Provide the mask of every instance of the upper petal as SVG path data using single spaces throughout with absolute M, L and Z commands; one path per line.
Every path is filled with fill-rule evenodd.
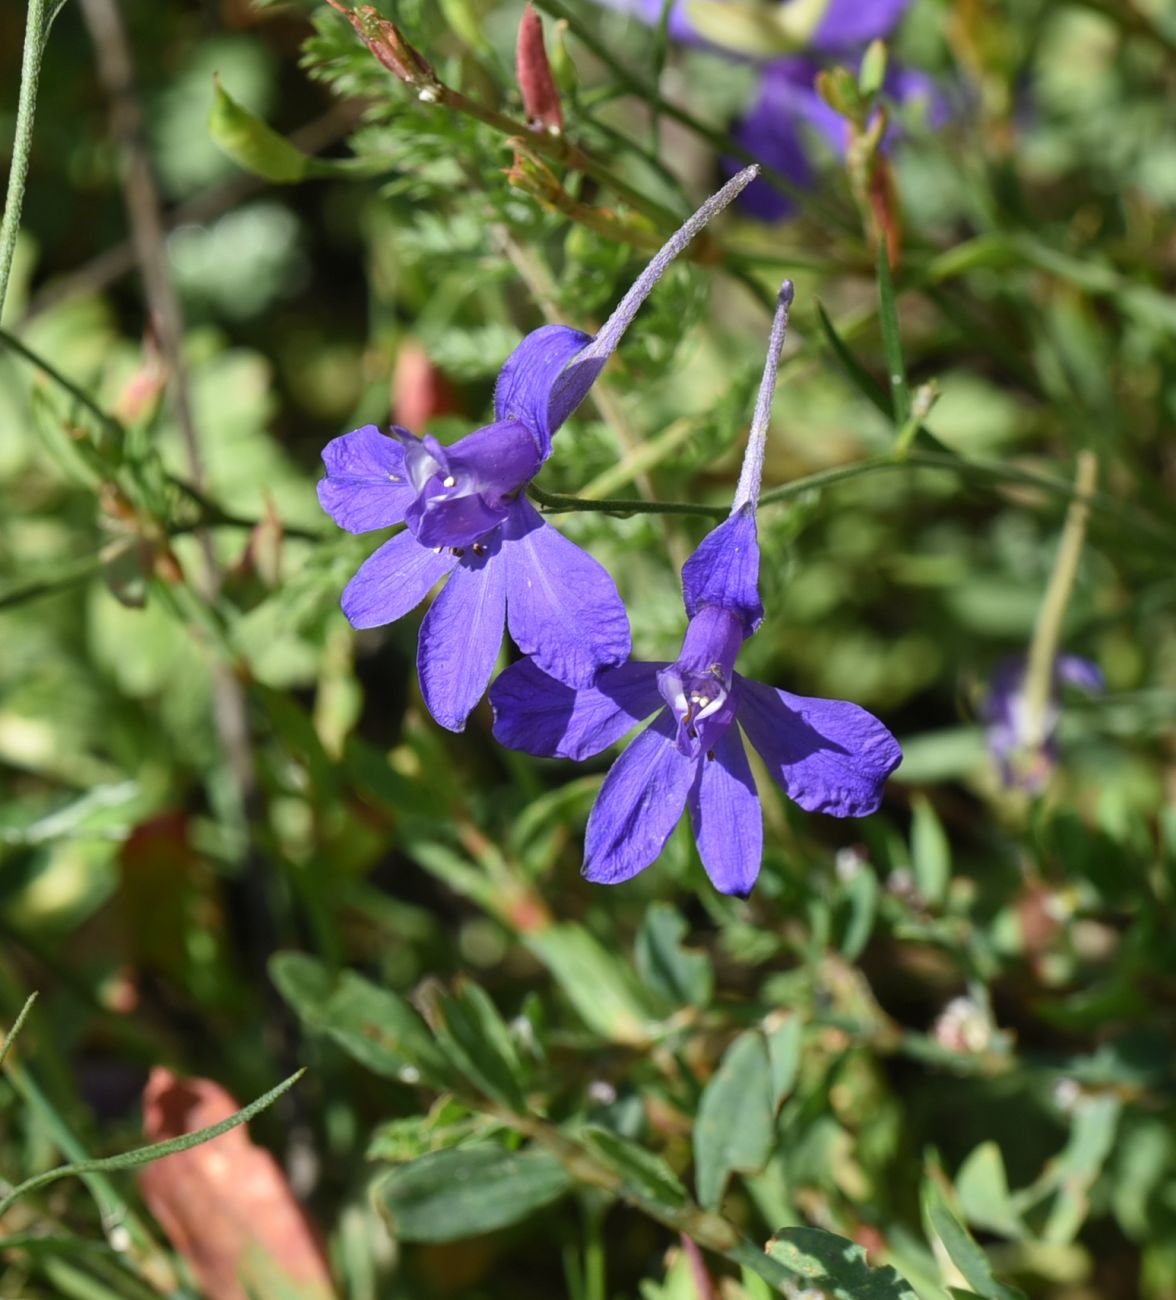
M 607 748 L 661 705 L 655 677 L 662 664 L 633 662 L 601 671 L 592 686 L 574 690 L 540 670 L 531 659 L 524 659 L 505 670 L 494 682 L 489 695 L 494 714 L 494 736 L 501 744 L 536 755 L 582 760 Z
M 865 45 L 876 39 L 887 37 L 897 25 L 910 4 L 910 0 L 830 0 L 812 38 L 812 48 L 822 51 L 840 51 L 849 47 Z
M 526 500 L 517 501 L 503 529 L 503 552 L 507 567 L 508 598 L 507 615 L 510 634 L 521 650 L 552 676 L 570 686 L 588 686 L 601 668 L 626 661 L 630 648 L 629 624 L 624 606 L 609 574 L 597 561 L 546 523 Z
M 504 625 L 505 587 L 501 554 L 494 554 L 472 564 L 464 562 L 458 565 L 448 583 L 429 611 L 422 625 L 418 647 L 418 670 L 423 698 L 434 719 L 450 731 L 462 732 L 469 714 L 486 690 L 501 646 Z
M 344 613 L 355 628 L 369 628 L 393 622 L 411 610 L 421 601 L 436 582 L 456 565 L 457 559 L 447 552 L 438 552 L 420 544 L 410 532 L 403 531 L 377 549 L 361 566 L 344 590 L 341 603 Z
M 1101 668 L 1091 660 L 1072 654 L 1062 654 L 1057 657 L 1054 670 L 1056 679 L 1060 682 L 1077 687 L 1092 693 L 1100 693 L 1105 690 L 1106 682 Z
M 798 696 L 737 676 L 738 719 L 775 780 L 794 801 L 807 810 L 838 816 L 865 816 L 877 810 L 884 782 L 901 761 L 901 749 L 887 728 L 869 712 L 849 702 Z
M 664 712 L 628 747 L 609 772 L 591 812 L 586 832 L 584 876 L 598 883 L 619 883 L 637 874 L 657 858 L 678 821 L 695 774 L 696 763 L 680 754 L 672 742 L 674 723 Z
M 390 526 L 402 521 L 413 494 L 407 479 L 402 445 L 393 438 L 383 434 L 372 424 L 331 440 L 322 453 L 328 475 L 317 484 L 318 499 L 323 508 L 339 526 L 354 534 Z
M 701 608 L 709 605 L 737 613 L 743 619 L 745 635 L 750 635 L 762 622 L 764 610 L 758 593 L 759 548 L 757 538 L 754 506 L 749 503 L 733 513 L 729 518 L 710 532 L 683 566 L 682 575 L 684 601 L 688 617 L 693 619 Z
M 495 410 L 498 421 L 520 421 L 536 434 L 543 460 L 550 454 L 552 436 L 582 398 L 583 392 L 573 403 L 565 400 L 553 403 L 552 397 L 557 377 L 571 359 L 591 341 L 591 336 L 567 326 L 549 325 L 530 332 L 509 356 L 500 371 L 495 391 Z
M 446 448 L 449 470 L 458 480 L 493 500 L 516 492 L 527 485 L 538 471 L 544 458 L 532 429 L 522 419 L 497 420 L 474 431 Z
M 762 814 L 752 772 L 737 727 L 729 727 L 698 767 L 697 775 L 688 799 L 695 839 L 705 868 L 712 882 L 720 892 L 745 897 L 749 894 L 760 870 L 763 842 Z

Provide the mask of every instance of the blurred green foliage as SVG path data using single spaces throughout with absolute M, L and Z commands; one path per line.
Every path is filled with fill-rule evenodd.
M 355 635 L 338 609 L 339 591 L 373 543 L 339 534 L 317 509 L 318 451 L 336 433 L 413 409 L 445 440 L 484 421 L 497 368 L 524 332 L 550 319 L 598 324 L 666 229 L 624 195 L 680 216 L 720 175 L 713 140 L 649 110 L 656 89 L 722 135 L 750 92 L 750 73 L 705 50 L 671 50 L 625 16 L 580 1 L 547 30 L 570 138 L 600 166 L 592 177 L 543 156 L 559 199 L 511 169 L 513 146 L 492 124 L 420 98 L 393 79 L 325 4 L 125 5 L 147 142 L 162 194 L 201 469 L 198 482 L 141 286 L 95 52 L 77 2 L 66 4 L 46 46 L 24 218 L 0 346 L 0 1021 L 11 1026 L 31 989 L 41 990 L 0 1087 L 0 1175 L 12 1186 L 59 1163 L 139 1147 L 138 1095 L 153 1064 L 217 1079 L 244 1103 L 305 1063 L 309 1073 L 257 1121 L 328 1239 L 340 1296 L 692 1299 L 824 1294 L 855 1299 L 1176 1296 L 1174 791 L 1176 276 L 1176 30 L 1163 3 L 915 2 L 894 55 L 942 80 L 955 110 L 939 132 L 909 122 L 894 158 L 904 249 L 889 294 L 838 160 L 785 226 L 726 220 L 707 260 L 670 270 L 587 405 L 561 434 L 539 485 L 550 492 L 724 504 L 734 483 L 775 286 L 786 273 L 798 286 L 764 487 L 869 461 L 871 472 L 801 487 L 760 512 L 766 625 L 743 653 L 748 676 L 869 706 L 899 734 L 906 757 L 876 818 L 851 825 L 803 815 L 764 784 L 767 845 L 761 883 L 746 903 L 714 894 L 681 827 L 654 868 L 614 890 L 578 878 L 582 826 L 606 766 L 539 762 L 494 746 L 484 704 L 461 737 L 431 725 L 414 684 L 414 620 Z M 0 1295 L 26 1297 L 195 1296 L 195 1283 L 140 1208 L 130 1174 L 23 1196 L 0 1223 Z M 1106 695 L 1065 699 L 1056 769 L 1040 796 L 1001 787 L 977 717 L 986 678 L 1004 656 L 1025 653 L 1051 571 L 1077 452 L 1097 454 L 1100 485 L 1061 640 L 1106 671 Z M 613 572 L 632 612 L 635 656 L 668 658 L 683 632 L 677 567 L 708 526 L 703 518 L 579 512 L 554 517 Z M 512 65 L 516 0 L 401 0 L 394 17 L 448 87 L 521 123 Z M 887 377 L 901 358 L 910 394 L 934 378 L 939 399 L 900 461 Z M 0 141 L 12 139 L 23 14 L 0 11 Z M 624 85 L 585 33 L 632 75 Z

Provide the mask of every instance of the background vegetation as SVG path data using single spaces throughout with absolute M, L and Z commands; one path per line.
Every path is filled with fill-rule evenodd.
M 413 673 L 416 619 L 355 635 L 337 597 L 373 540 L 341 535 L 317 509 L 318 452 L 332 436 L 368 421 L 456 437 L 486 420 L 496 370 L 524 332 L 548 320 L 597 325 L 659 240 L 719 180 L 724 136 L 754 90 L 755 68 L 579 0 L 542 4 L 569 140 L 591 155 L 591 175 L 559 158 L 559 143 L 423 98 L 382 69 L 340 14 L 313 3 L 123 6 L 137 88 L 127 94 L 108 2 L 65 3 L 45 47 L 22 225 L 0 334 L 0 1023 L 40 990 L 0 1086 L 0 1174 L 12 1186 L 70 1160 L 115 1156 L 142 1144 L 141 1094 L 152 1068 L 211 1079 L 247 1103 L 304 1065 L 308 1072 L 252 1124 L 323 1235 L 333 1274 L 288 1275 L 306 1225 L 238 1199 L 253 1153 L 230 1147 L 240 1178 L 192 1184 L 187 1247 L 149 1184 L 115 1167 L 36 1186 L 4 1209 L 0 1295 L 26 1297 L 223 1296 L 191 1260 L 226 1241 L 209 1205 L 254 1228 L 246 1296 L 696 1298 L 790 1294 L 1170 1297 L 1176 1295 L 1174 792 L 1176 271 L 1176 28 L 1165 4 L 914 0 L 890 56 L 935 78 L 950 112 L 935 130 L 912 109 L 886 163 L 829 157 L 784 223 L 726 218 L 697 259 L 667 275 L 541 476 L 544 491 L 713 504 L 729 501 L 778 280 L 797 282 L 765 486 L 794 485 L 760 512 L 766 625 L 744 651 L 745 672 L 795 691 L 855 699 L 887 721 L 906 751 L 882 812 L 862 824 L 805 815 L 765 787 L 765 869 L 746 903 L 713 893 L 683 827 L 653 869 L 613 890 L 579 880 L 582 825 L 606 766 L 533 761 L 494 745 L 484 703 L 458 737 L 425 715 Z M 1100 664 L 1107 692 L 1065 696 L 1054 763 L 1040 791 L 1006 787 L 985 745 L 981 701 L 994 668 L 1030 647 L 1083 452 L 1099 476 L 1060 645 Z M 668 658 L 682 633 L 678 566 L 709 525 L 686 515 L 576 512 L 556 521 L 616 575 L 641 657 Z M 512 0 L 401 0 L 396 24 L 449 88 L 522 124 L 512 51 L 522 7 Z M 892 167 L 897 196 L 883 224 L 903 243 L 892 292 L 876 279 L 877 212 L 860 203 L 863 168 Z M 24 6 L 0 7 L 0 141 L 15 137 Z M 901 405 L 933 379 L 940 396 L 919 427 Z

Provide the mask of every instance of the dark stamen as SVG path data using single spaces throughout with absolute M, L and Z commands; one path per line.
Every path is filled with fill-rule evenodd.
M 715 750 L 707 750 L 706 757 L 708 761 L 713 761 L 715 757 Z
M 450 554 L 460 559 L 464 556 L 464 548 L 460 547 L 450 547 Z
M 486 554 L 486 549 L 479 541 L 472 544 L 472 550 L 475 556 L 480 557 Z

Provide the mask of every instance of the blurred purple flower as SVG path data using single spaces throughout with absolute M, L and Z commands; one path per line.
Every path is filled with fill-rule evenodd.
M 602 670 L 590 687 L 571 688 L 556 681 L 533 661 L 524 660 L 502 673 L 491 690 L 495 736 L 506 745 L 538 755 L 583 759 L 602 751 L 651 714 L 657 715 L 611 768 L 591 813 L 586 834 L 584 874 L 589 880 L 613 884 L 633 877 L 656 859 L 687 806 L 700 855 L 713 884 L 723 893 L 747 896 L 758 874 L 762 853 L 762 819 L 754 781 L 736 721 L 784 791 L 803 808 L 842 817 L 872 814 L 880 802 L 882 784 L 902 758 L 897 742 L 876 718 L 852 703 L 796 696 L 746 679 L 733 670 L 741 644 L 762 623 L 756 515 L 764 440 L 792 287 L 787 281 L 781 294 L 752 433 L 731 516 L 708 535 L 682 569 L 683 593 L 689 623 L 678 659 L 673 664 L 634 662 Z
M 1041 742 L 1036 747 L 1032 745 L 1026 708 L 1025 685 L 1027 661 L 1023 655 L 1001 661 L 994 672 L 980 713 L 985 724 L 988 747 L 996 762 L 1004 785 L 1036 792 L 1045 785 L 1058 757 L 1056 733 L 1060 715 L 1059 693 L 1061 685 L 1069 685 L 1093 694 L 1101 693 L 1106 687 L 1102 670 L 1092 661 L 1075 655 L 1063 654 L 1055 659 L 1051 692 L 1040 728 Z
M 408 527 L 378 548 L 363 564 L 343 592 L 342 607 L 353 627 L 368 628 L 392 622 L 411 611 L 443 577 L 449 580 L 423 620 L 418 646 L 418 670 L 426 706 L 441 725 L 459 732 L 490 680 L 506 626 L 517 646 L 555 679 L 573 686 L 588 686 L 599 668 L 624 662 L 631 648 L 627 616 L 611 578 L 595 560 L 545 523 L 521 493 L 550 454 L 553 434 L 582 401 L 647 295 L 673 258 L 756 174 L 748 167 L 711 198 L 661 248 L 595 337 L 564 326 L 546 326 L 528 334 L 503 365 L 495 390 L 495 421 L 448 446 L 395 427 L 389 437 L 370 424 L 332 441 L 322 453 L 328 475 L 317 485 L 320 504 L 339 526 L 356 534 L 404 522 Z
M 803 190 L 815 185 L 813 142 L 822 143 L 837 156 L 845 156 L 848 124 L 816 93 L 816 79 L 823 66 L 836 61 L 854 62 L 872 40 L 889 37 L 902 18 L 911 0 L 829 0 L 822 13 L 813 16 L 814 24 L 801 53 L 757 59 L 741 48 L 737 53 L 701 35 L 690 22 L 686 0 L 675 0 L 670 9 L 667 32 L 672 39 L 705 48 L 760 67 L 759 89 L 751 106 L 733 128 L 732 137 L 753 156 Z M 923 102 L 929 126 L 940 127 L 948 118 L 947 101 L 925 74 L 890 66 L 882 89 L 887 98 L 900 105 Z M 795 203 L 762 178 L 740 198 L 740 209 L 763 221 L 777 221 L 792 212 Z M 629 12 L 651 25 L 659 21 L 663 0 L 600 0 L 612 8 Z M 723 164 L 732 173 L 740 164 L 728 158 Z M 799 7 L 799 0 L 783 0 L 781 8 Z

